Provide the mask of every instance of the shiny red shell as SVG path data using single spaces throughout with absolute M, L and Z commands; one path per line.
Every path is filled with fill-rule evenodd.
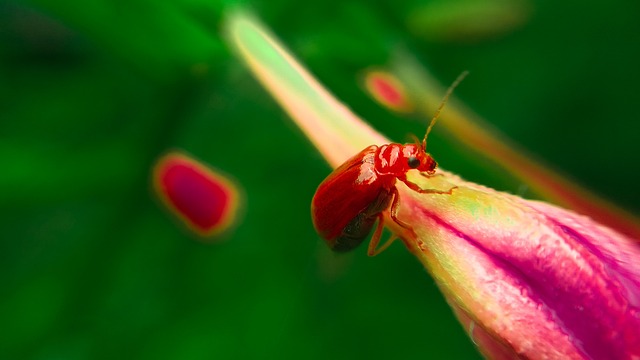
M 401 180 L 416 192 L 421 190 L 417 185 L 408 181 L 405 174 L 410 170 L 415 169 L 430 175 L 434 173 L 437 165 L 435 161 L 420 145 L 393 143 L 381 146 L 371 145 L 348 160 L 330 174 L 319 186 L 313 198 L 311 209 L 313 223 L 318 233 L 324 238 L 331 249 L 342 252 L 354 249 L 367 237 L 377 218 L 382 222 L 381 213 L 391 206 L 393 220 L 404 226 L 395 216 L 397 200 L 396 180 Z M 377 244 L 382 228 L 381 222 L 372 242 Z

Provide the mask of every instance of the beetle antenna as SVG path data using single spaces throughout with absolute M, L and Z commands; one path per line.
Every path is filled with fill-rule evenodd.
M 427 138 L 431 130 L 436 123 L 442 110 L 447 102 L 450 96 L 454 90 L 470 72 L 466 70 L 463 71 L 449 87 L 446 92 L 430 123 L 427 129 L 424 137 L 422 141 L 422 148 L 426 153 Z
M 411 137 L 411 138 L 413 142 L 414 143 L 419 146 L 421 145 L 420 140 L 416 135 L 411 133 L 411 134 L 408 135 Z

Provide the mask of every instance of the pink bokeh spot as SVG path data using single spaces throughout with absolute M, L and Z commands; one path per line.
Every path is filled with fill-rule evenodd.
M 372 80 L 373 87 L 378 94 L 388 102 L 396 106 L 401 105 L 402 97 L 398 90 L 391 85 L 393 84 L 388 83 L 385 79 L 378 77 L 374 77 Z
M 166 155 L 156 165 L 154 176 L 154 182 L 156 190 L 169 210 L 176 215 L 188 225 L 190 229 L 202 236 L 210 236 L 225 230 L 230 224 L 237 206 L 237 192 L 231 182 L 219 174 L 214 173 L 210 168 L 183 154 L 174 152 Z
M 392 75 L 388 73 L 380 71 L 371 71 L 366 76 L 366 87 L 369 93 L 380 103 L 393 110 L 401 112 L 407 112 L 411 110 L 411 105 L 407 98 L 405 91 L 401 83 Z

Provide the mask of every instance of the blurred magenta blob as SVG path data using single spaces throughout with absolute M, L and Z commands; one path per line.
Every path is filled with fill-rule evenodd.
M 241 201 L 239 187 L 231 179 L 181 151 L 172 151 L 159 158 L 153 169 L 153 186 L 155 191 L 168 210 L 185 224 L 189 230 L 202 238 L 211 238 L 220 235 L 228 230 L 237 222 Z
M 395 76 L 387 72 L 379 70 L 372 70 L 365 73 L 364 85 L 367 91 L 376 101 L 390 109 L 402 113 L 406 113 L 413 110 L 413 106 L 407 95 L 403 85 Z

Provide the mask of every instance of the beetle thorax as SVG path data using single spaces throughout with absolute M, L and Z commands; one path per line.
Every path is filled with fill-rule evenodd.
M 392 175 L 396 177 L 402 177 L 408 171 L 412 169 L 416 169 L 422 172 L 434 173 L 437 165 L 435 161 L 429 154 L 424 151 L 420 145 L 414 144 L 405 144 L 392 143 L 387 145 L 383 145 L 378 148 L 375 157 L 375 170 L 381 175 Z M 416 166 L 410 166 L 410 159 L 413 159 Z

